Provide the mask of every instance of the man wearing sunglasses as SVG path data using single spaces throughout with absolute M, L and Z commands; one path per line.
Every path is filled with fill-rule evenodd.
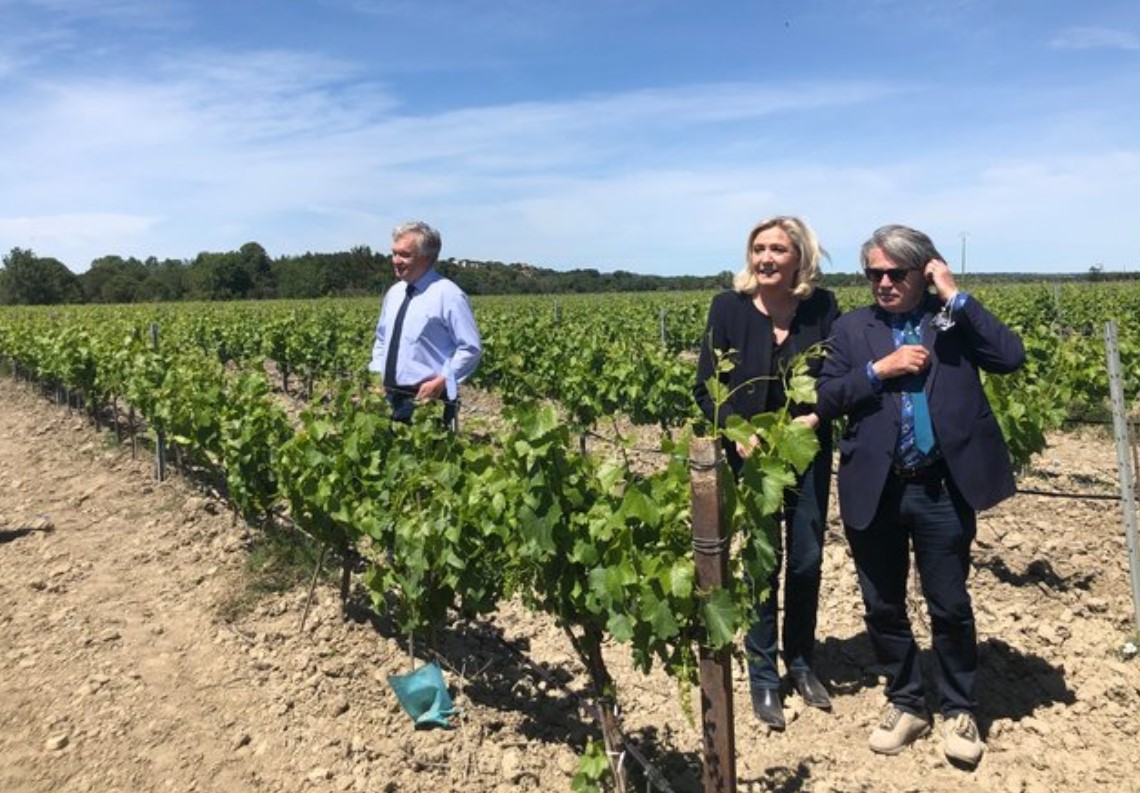
M 906 597 L 911 545 L 931 623 L 944 753 L 953 764 L 970 769 L 978 764 L 985 749 L 976 721 L 975 681 L 978 663 L 976 631 L 967 582 L 977 511 L 994 506 L 1016 490 L 1008 450 L 982 388 L 978 370 L 996 374 L 1012 373 L 1025 362 L 1021 340 L 971 296 L 959 290 L 948 267 L 927 234 L 904 226 L 879 227 L 861 249 L 861 262 L 876 304 L 843 315 L 834 325 L 830 348 L 818 381 L 817 415 L 824 419 L 848 418 L 839 446 L 838 487 L 840 510 L 863 596 L 867 630 L 878 661 L 887 672 L 887 707 L 869 739 L 872 751 L 894 755 L 930 731 L 917 647 L 907 613 Z

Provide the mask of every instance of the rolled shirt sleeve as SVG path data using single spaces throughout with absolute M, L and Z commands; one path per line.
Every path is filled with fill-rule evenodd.
M 481 338 L 468 297 L 456 286 L 454 295 L 448 298 L 448 324 L 451 329 L 454 343 L 454 353 L 443 362 L 440 373 L 444 376 L 446 392 L 448 400 L 454 400 L 458 393 L 458 384 L 468 379 L 478 366 L 483 351 Z

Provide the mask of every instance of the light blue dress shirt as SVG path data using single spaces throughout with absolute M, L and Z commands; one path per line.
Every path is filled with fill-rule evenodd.
M 482 353 L 482 342 L 468 298 L 455 283 L 443 277 L 433 267 L 414 283 L 415 290 L 406 310 L 397 352 L 396 381 L 400 386 L 412 387 L 440 374 L 445 378 L 446 399 L 455 400 L 459 385 L 475 371 Z M 383 376 L 388 349 L 397 312 L 404 299 L 407 285 L 401 281 L 391 287 L 384 297 L 378 322 L 369 370 Z

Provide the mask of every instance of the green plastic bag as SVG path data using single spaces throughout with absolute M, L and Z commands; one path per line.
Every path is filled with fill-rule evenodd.
M 391 675 L 387 679 L 402 707 L 413 719 L 417 727 L 432 726 L 451 727 L 449 717 L 457 713 L 446 687 L 440 668 L 435 663 L 428 663 L 405 675 Z

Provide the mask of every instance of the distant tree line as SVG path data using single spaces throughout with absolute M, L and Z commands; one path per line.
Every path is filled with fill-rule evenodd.
M 221 253 L 202 252 L 190 261 L 167 259 L 104 256 L 93 261 L 89 270 L 77 275 L 54 258 L 40 258 L 31 250 L 15 248 L 4 257 L 0 277 L 0 304 L 121 303 L 197 300 L 214 301 L 296 297 L 301 298 L 372 293 L 391 277 L 387 258 L 362 247 L 335 254 L 308 254 L 271 260 L 262 246 L 252 241 L 236 251 Z
M 126 303 L 178 301 L 218 301 L 260 299 L 297 299 L 381 294 L 394 281 L 390 257 L 363 246 L 339 253 L 312 253 L 270 259 L 262 245 L 251 241 L 235 251 L 220 253 L 204 252 L 189 260 L 104 256 L 93 261 L 89 270 L 77 275 L 56 259 L 40 257 L 28 249 L 14 248 L 4 257 L 0 275 L 0 304 Z M 605 274 L 594 269 L 558 271 L 528 265 L 448 259 L 440 261 L 437 268 L 471 295 L 618 292 L 715 289 L 729 286 L 732 274 L 726 271 L 713 276 L 658 276 L 619 271 Z
M 39 257 L 29 249 L 14 248 L 4 257 L 0 275 L 0 304 L 128 303 L 178 301 L 217 301 L 263 299 L 300 299 L 381 294 L 394 281 L 390 257 L 361 246 L 339 253 L 308 253 L 271 259 L 261 245 L 253 241 L 232 252 L 216 253 L 204 252 L 189 260 L 105 256 L 95 260 L 86 272 L 77 275 L 56 259 Z M 709 276 L 668 276 L 644 275 L 620 270 L 606 273 L 593 269 L 558 271 L 525 264 L 445 259 L 437 267 L 470 295 L 499 294 L 552 294 L 724 289 L 731 286 L 733 272 L 725 270 Z M 970 274 L 970 281 L 1113 280 L 1137 278 L 1137 273 L 1106 272 L 1098 265 L 1083 274 L 1048 275 L 1032 274 Z M 859 273 L 825 274 L 824 284 L 831 287 L 866 284 Z

